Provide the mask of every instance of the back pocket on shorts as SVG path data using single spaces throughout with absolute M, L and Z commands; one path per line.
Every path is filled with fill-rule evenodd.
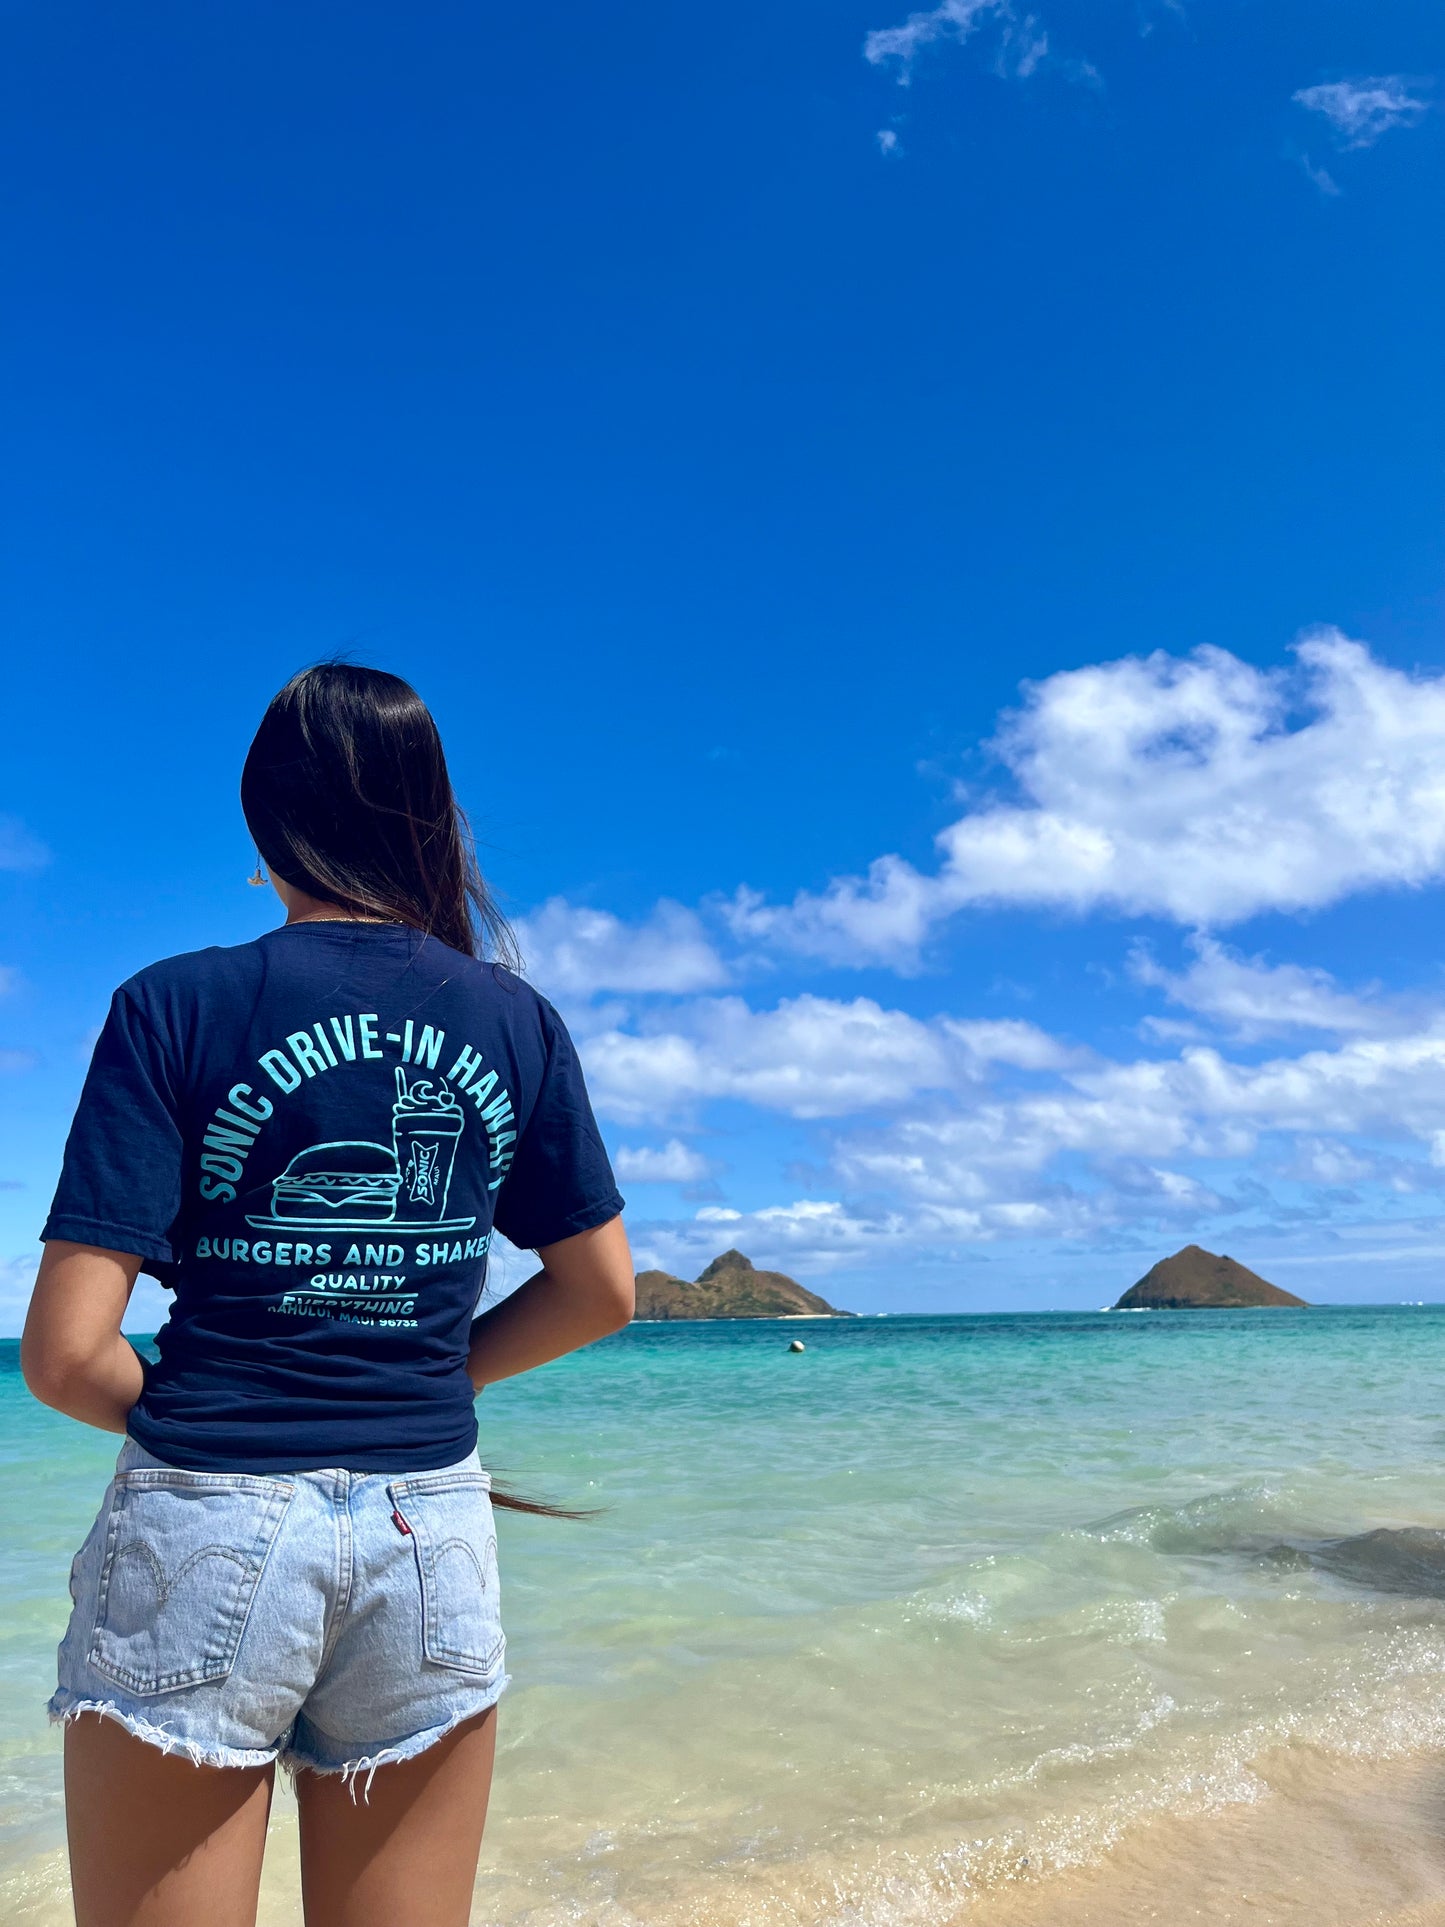
M 265 1561 L 293 1492 L 290 1482 L 258 1476 L 202 1473 L 166 1468 L 144 1468 L 116 1477 L 88 1663 L 98 1672 L 139 1695 L 152 1695 L 226 1677 L 231 1670 Z
M 470 1472 L 415 1476 L 393 1482 L 389 1489 L 398 1518 L 404 1520 L 413 1537 L 422 1599 L 423 1651 L 426 1660 L 490 1683 L 501 1670 L 506 1652 L 500 1616 L 500 1593 L 495 1527 L 487 1482 L 482 1473 Z

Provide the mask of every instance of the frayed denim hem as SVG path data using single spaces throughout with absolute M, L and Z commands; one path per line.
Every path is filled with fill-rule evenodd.
M 48 1703 L 47 1710 L 50 1723 L 65 1726 L 83 1713 L 93 1713 L 117 1723 L 134 1737 L 166 1754 L 185 1754 L 195 1766 L 229 1767 L 257 1767 L 272 1764 L 278 1757 L 281 1748 L 256 1749 L 209 1746 L 175 1733 L 163 1726 L 124 1711 L 113 1701 L 81 1699 L 66 1693 L 56 1693 Z
M 428 1750 L 465 1722 L 494 1709 L 511 1678 L 504 1674 L 491 1696 L 481 1703 L 460 1708 L 444 1723 L 425 1729 L 396 1744 L 339 1764 L 319 1764 L 290 1751 L 281 1754 L 281 1766 L 293 1782 L 299 1773 L 308 1772 L 323 1776 L 340 1776 L 355 1803 L 358 1779 L 364 1773 L 366 1777 L 362 1792 L 363 1802 L 368 1804 L 372 1781 L 380 1767 L 407 1762 Z

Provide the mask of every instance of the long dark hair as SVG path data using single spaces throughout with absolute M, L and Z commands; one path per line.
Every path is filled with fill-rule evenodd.
M 258 850 L 274 874 L 290 885 L 359 915 L 385 918 L 408 924 L 471 956 L 485 954 L 516 967 L 515 943 L 479 872 L 468 824 L 455 799 L 436 722 L 416 691 L 396 675 L 344 662 L 326 661 L 299 672 L 271 700 L 247 756 L 241 780 L 241 805 Z
M 477 868 L 469 826 L 455 799 L 436 722 L 414 688 L 391 673 L 329 660 L 299 672 L 272 698 L 248 753 L 241 778 L 241 805 L 257 848 L 273 873 L 292 886 L 353 913 L 403 922 L 472 957 L 489 956 L 516 968 L 515 943 Z M 494 1505 L 554 1517 L 581 1518 L 591 1514 L 535 1501 L 493 1484 Z

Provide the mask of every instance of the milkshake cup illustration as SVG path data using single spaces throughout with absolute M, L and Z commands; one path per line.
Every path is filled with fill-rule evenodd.
M 397 1097 L 392 1110 L 393 1141 L 400 1179 L 393 1222 L 399 1226 L 434 1224 L 443 1220 L 457 1146 L 465 1121 L 461 1108 L 444 1080 L 418 1079 L 409 1086 L 403 1066 L 396 1067 Z

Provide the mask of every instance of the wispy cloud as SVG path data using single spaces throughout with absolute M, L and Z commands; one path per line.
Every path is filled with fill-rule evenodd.
M 1196 936 L 1191 942 L 1194 960 L 1184 972 L 1172 972 L 1160 966 L 1149 951 L 1139 946 L 1130 955 L 1130 971 L 1137 983 L 1162 990 L 1169 1001 L 1214 1021 L 1231 1036 L 1246 1042 L 1303 1029 L 1340 1035 L 1385 1033 L 1409 1028 L 1406 1015 L 1376 997 L 1363 997 L 1342 991 L 1329 973 L 1319 968 L 1288 964 L 1273 965 L 1258 957 L 1243 957 L 1213 939 Z
M 1314 163 L 1307 154 L 1302 154 L 1298 157 L 1301 168 L 1307 179 L 1325 196 L 1330 198 L 1339 197 L 1341 190 L 1327 169 Z
M 909 85 L 917 54 L 925 46 L 944 40 L 960 43 L 968 39 L 989 16 L 1013 17 L 1008 0 L 944 0 L 935 8 L 910 14 L 902 25 L 869 31 L 864 40 L 864 56 L 872 65 L 881 66 L 896 61 L 899 84 Z
M 46 846 L 30 832 L 19 819 L 11 815 L 0 814 L 0 870 L 28 871 L 42 868 L 50 859 L 50 853 Z
M 528 978 L 546 993 L 555 997 L 590 996 L 602 991 L 682 994 L 716 988 L 727 981 L 728 971 L 695 913 L 667 900 L 660 901 L 644 921 L 629 924 L 609 912 L 574 905 L 555 897 L 516 925 Z
M 743 1248 L 762 1266 L 797 1270 L 809 1276 L 871 1259 L 894 1259 L 911 1248 L 917 1250 L 921 1225 L 904 1214 L 852 1209 L 835 1199 L 804 1199 L 751 1211 L 719 1206 L 701 1207 L 692 1219 L 644 1222 L 633 1228 L 634 1246 L 639 1260 L 690 1276 L 727 1245 Z
M 1002 76 L 1023 79 L 1031 77 L 1050 52 L 1048 32 L 1033 14 L 1027 14 L 1020 19 L 1010 18 L 1003 31 L 996 61 L 996 69 Z
M 693 1185 L 706 1180 L 712 1173 L 713 1165 L 700 1153 L 675 1137 L 660 1147 L 619 1147 L 613 1160 L 617 1175 L 624 1182 L 642 1182 Z
M 910 86 L 920 52 L 937 43 L 960 45 L 987 28 L 982 40 L 991 50 L 990 68 L 1002 79 L 1028 80 L 1048 60 L 1052 70 L 1073 84 L 1097 89 L 1102 83 L 1096 66 L 1085 60 L 1057 53 L 1044 23 L 1034 12 L 1020 11 L 1011 0 L 942 0 L 938 6 L 909 14 L 902 24 L 870 31 L 865 37 L 863 55 L 873 66 L 892 69 L 900 86 Z M 887 129 L 877 135 L 881 153 L 888 155 L 902 152 L 897 138 Z
M 1421 94 L 1416 83 L 1401 75 L 1365 77 L 1321 84 L 1297 90 L 1291 98 L 1307 110 L 1325 116 L 1342 145 L 1349 149 L 1369 148 L 1391 129 L 1416 125 L 1429 110 L 1430 102 Z M 1326 191 L 1334 191 L 1332 181 Z
M 0 1332 L 15 1333 L 21 1329 L 32 1292 L 38 1266 L 39 1254 L 38 1249 L 34 1252 L 0 1260 Z
M 1140 37 L 1148 37 L 1154 30 L 1156 24 L 1153 15 L 1154 7 L 1180 21 L 1188 19 L 1187 10 L 1182 0 L 1138 0 L 1137 11 L 1137 26 Z

